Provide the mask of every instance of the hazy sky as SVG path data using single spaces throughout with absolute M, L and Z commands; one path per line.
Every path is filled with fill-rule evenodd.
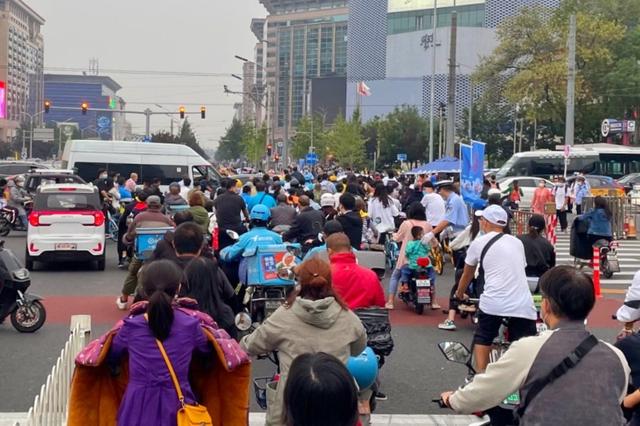
M 45 40 L 45 72 L 50 72 L 47 67 L 89 68 L 90 58 L 98 58 L 102 69 L 125 70 L 145 70 L 242 74 L 242 64 L 233 55 L 253 58 L 253 48 L 257 40 L 249 28 L 252 17 L 264 17 L 267 13 L 258 0 L 111 0 L 107 1 L 87 0 L 27 0 L 25 1 L 47 20 L 43 29 Z M 184 77 L 122 74 L 100 72 L 111 77 L 124 88 L 118 93 L 127 101 L 127 109 L 142 110 L 148 107 L 160 111 L 155 102 L 177 112 L 179 104 L 185 104 L 188 110 L 198 111 L 201 104 L 207 105 L 207 120 L 201 120 L 199 114 L 190 117 L 201 144 L 208 148 L 214 147 L 233 117 L 233 103 L 242 101 L 240 95 L 223 95 L 223 85 L 228 84 L 231 89 L 241 90 L 241 82 L 230 77 Z M 152 131 L 170 128 L 170 118 L 164 115 L 152 117 Z M 127 119 L 133 124 L 133 133 L 144 134 L 144 120 L 142 116 L 128 115 Z

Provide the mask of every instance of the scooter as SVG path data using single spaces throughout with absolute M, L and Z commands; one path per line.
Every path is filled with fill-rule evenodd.
M 243 260 L 246 264 L 246 275 L 243 279 L 244 283 L 237 293 L 241 294 L 244 290 L 243 303 L 244 311 L 237 314 L 235 319 L 236 327 L 242 332 L 247 332 L 255 324 L 260 324 L 281 306 L 295 286 L 295 280 L 291 277 L 293 268 L 298 264 L 301 252 L 299 244 L 276 244 L 256 247 L 254 253 L 245 253 Z M 227 235 L 235 241 L 239 240 L 239 234 L 231 230 L 226 230 Z
M 508 426 L 515 425 L 515 412 L 519 403 L 519 393 L 508 396 L 499 406 L 491 408 L 484 413 L 476 413 L 480 421 L 469 426 Z M 470 350 L 463 344 L 459 342 L 442 342 L 437 345 L 439 349 L 448 361 L 464 365 L 468 368 L 468 374 L 465 380 L 465 385 L 469 384 L 477 373 L 472 365 L 472 355 Z M 437 398 L 432 401 L 438 403 L 441 408 L 448 408 L 441 398 Z
M 433 286 L 428 274 L 428 269 L 430 265 L 430 258 L 428 257 L 417 259 L 418 268 L 413 274 L 413 275 L 407 284 L 408 288 L 404 291 L 400 290 L 399 295 L 400 299 L 413 309 L 419 315 L 423 314 L 425 305 L 431 305 L 433 302 Z
M 18 210 L 15 208 L 6 205 L 0 209 L 0 237 L 4 237 L 8 236 L 11 231 L 26 231 L 25 224 L 21 224 L 19 217 Z M 28 201 L 24 203 L 24 208 L 28 215 L 31 210 L 32 206 L 32 201 Z
M 26 269 L 12 251 L 4 247 L 4 241 L 0 240 L 0 323 L 8 316 L 10 316 L 11 323 L 17 331 L 25 333 L 31 333 L 36 331 L 41 328 L 46 319 L 46 311 L 39 295 L 26 293 L 31 283 L 29 271 Z

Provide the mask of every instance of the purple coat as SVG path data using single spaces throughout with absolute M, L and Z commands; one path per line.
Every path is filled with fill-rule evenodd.
M 143 315 L 146 309 L 146 301 L 132 306 L 130 315 L 116 325 L 113 330 L 88 345 L 76 358 L 77 364 L 90 366 L 99 364 L 99 354 L 109 335 L 114 334 L 109 350 L 108 361 L 117 365 L 124 355 L 128 355 L 129 381 L 117 415 L 118 425 L 132 425 L 175 426 L 177 411 L 179 407 L 178 397 L 165 362 L 156 344 L 155 339 Z M 163 343 L 180 383 L 182 391 L 188 403 L 196 402 L 188 377 L 190 363 L 194 352 L 210 355 L 212 348 L 204 332 L 205 329 L 213 335 L 222 350 L 227 369 L 231 372 L 239 366 L 249 362 L 248 356 L 244 353 L 235 340 L 231 339 L 225 331 L 217 328 L 214 321 L 207 315 L 184 307 L 194 307 L 193 301 L 182 298 L 174 308 L 174 322 L 169 336 Z

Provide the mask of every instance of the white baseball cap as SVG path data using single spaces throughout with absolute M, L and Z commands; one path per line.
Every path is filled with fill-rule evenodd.
M 320 206 L 323 207 L 331 206 L 331 207 L 335 206 L 335 199 L 333 195 L 334 194 L 326 193 L 322 195 L 320 201 Z
M 506 211 L 501 206 L 495 205 L 491 205 L 481 211 L 476 211 L 476 216 L 481 217 L 491 223 L 495 225 L 502 226 L 506 226 L 508 221 L 508 217 Z

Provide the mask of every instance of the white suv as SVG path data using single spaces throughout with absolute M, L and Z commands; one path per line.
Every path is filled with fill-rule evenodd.
M 91 185 L 83 184 L 53 184 L 39 187 L 34 198 L 33 210 L 29 216 L 25 261 L 27 269 L 32 270 L 35 262 L 78 261 L 84 262 L 95 261 L 98 270 L 105 270 L 105 217 L 101 209 L 101 205 L 97 189 Z

